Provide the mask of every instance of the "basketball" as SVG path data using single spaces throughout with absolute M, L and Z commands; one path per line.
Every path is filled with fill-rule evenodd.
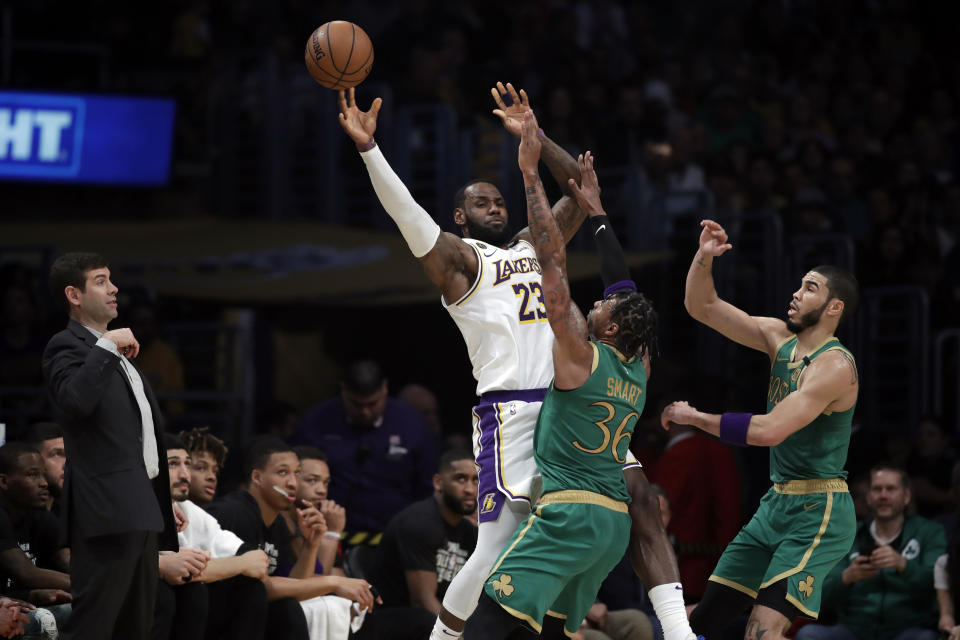
M 315 80 L 324 87 L 337 90 L 354 87 L 364 80 L 371 70 L 374 58 L 373 47 L 369 37 L 362 28 L 351 22 L 337 20 L 326 23 L 317 28 L 308 39 L 305 49 L 305 60 L 308 71 Z

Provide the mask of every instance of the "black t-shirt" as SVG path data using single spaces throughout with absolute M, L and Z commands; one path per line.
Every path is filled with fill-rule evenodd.
M 21 521 L 15 525 L 5 507 L 0 507 L 0 554 L 14 548 L 19 548 L 35 565 L 45 568 L 54 568 L 54 556 L 61 547 L 58 543 L 59 531 L 59 524 L 56 518 L 44 509 L 33 509 L 26 511 Z M 5 594 L 32 588 L 17 581 L 0 567 L 0 586 Z
M 285 522 L 279 515 L 269 528 L 264 524 L 258 503 L 250 493 L 244 490 L 238 490 L 209 504 L 206 510 L 216 518 L 222 528 L 234 532 L 244 543 L 237 552 L 237 556 L 253 549 L 260 549 L 266 552 L 270 559 L 268 574 L 273 575 L 279 571 L 279 575 L 285 575 L 295 563 L 295 556 L 290 545 L 290 535 Z
M 378 551 L 371 581 L 378 589 L 386 606 L 406 606 L 410 604 L 410 596 L 407 587 L 405 571 L 412 570 L 436 571 L 437 575 L 437 598 L 442 600 L 448 586 L 475 548 L 477 539 L 477 529 L 470 521 L 463 519 L 455 526 L 451 526 L 444 520 L 434 496 L 412 504 L 395 515 L 388 524 L 382 538 Z

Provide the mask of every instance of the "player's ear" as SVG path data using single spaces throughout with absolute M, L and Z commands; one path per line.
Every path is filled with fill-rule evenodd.
M 838 298 L 834 298 L 829 302 L 827 311 L 829 315 L 835 316 L 839 318 L 843 314 L 844 308 L 844 302 Z
M 251 484 L 259 487 L 261 483 L 261 470 L 257 469 L 253 469 L 251 476 Z
M 440 473 L 435 473 L 432 478 L 433 486 L 435 491 L 441 491 L 442 487 Z
M 465 225 L 466 219 L 466 214 L 464 209 L 457 207 L 454 211 L 454 221 L 456 225 L 461 226 Z

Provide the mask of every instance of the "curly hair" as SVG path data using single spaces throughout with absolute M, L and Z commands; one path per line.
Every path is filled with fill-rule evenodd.
M 616 302 L 609 319 L 620 327 L 616 336 L 617 348 L 624 354 L 634 354 L 648 351 L 652 357 L 656 343 L 657 315 L 652 302 L 639 292 L 624 292 L 614 296 Z
M 209 432 L 209 427 L 205 426 L 191 429 L 190 431 L 181 431 L 178 436 L 186 446 L 186 450 L 190 453 L 205 452 L 210 453 L 218 466 L 223 467 L 228 450 L 223 441 Z

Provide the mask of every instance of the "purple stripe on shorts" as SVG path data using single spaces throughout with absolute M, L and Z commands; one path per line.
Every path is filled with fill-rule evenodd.
M 542 389 L 508 390 L 489 391 L 480 396 L 480 405 L 496 403 L 501 403 L 515 400 L 526 402 L 543 402 L 547 389 L 542 387 Z
M 494 521 L 498 519 L 502 506 L 507 498 L 499 489 L 497 485 L 497 444 L 496 437 L 498 428 L 497 413 L 498 407 L 494 404 L 483 404 L 475 407 L 474 412 L 479 417 L 478 426 L 480 431 L 479 450 L 477 454 L 476 463 L 479 468 L 478 505 L 479 514 L 478 518 L 479 522 Z

